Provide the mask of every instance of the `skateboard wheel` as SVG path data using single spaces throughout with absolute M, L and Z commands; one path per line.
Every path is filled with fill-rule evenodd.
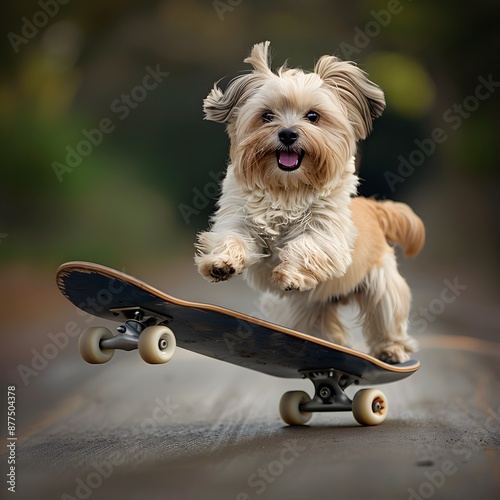
M 282 420 L 289 425 L 305 425 L 310 419 L 313 413 L 309 412 L 301 412 L 298 405 L 309 402 L 311 399 L 307 393 L 303 391 L 289 391 L 282 396 L 280 402 L 279 409 Z
M 81 357 L 89 364 L 100 364 L 108 362 L 114 356 L 114 349 L 101 349 L 100 344 L 100 340 L 107 339 L 114 337 L 112 333 L 109 329 L 102 327 L 89 327 L 83 331 L 79 338 L 78 344 Z
M 365 425 L 377 425 L 382 423 L 387 417 L 389 407 L 387 399 L 384 393 L 377 389 L 362 389 L 356 393 L 353 399 L 352 408 L 353 414 L 358 423 Z
M 139 354 L 144 361 L 151 364 L 162 364 L 168 362 L 174 355 L 176 347 L 176 341 L 173 333 L 167 326 L 151 326 L 144 329 L 139 338 L 138 345 Z

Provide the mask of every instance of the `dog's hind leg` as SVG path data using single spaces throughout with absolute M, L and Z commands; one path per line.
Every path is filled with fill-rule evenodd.
M 349 334 L 339 317 L 338 310 L 338 304 L 330 302 L 322 305 L 322 310 L 320 315 L 318 315 L 317 322 L 317 326 L 321 337 L 336 344 L 343 346 L 349 346 Z
M 338 304 L 330 302 L 322 303 L 308 301 L 304 294 L 298 294 L 294 297 L 279 298 L 275 296 L 275 300 L 272 309 L 268 307 L 268 313 L 266 318 L 270 321 L 306 334 L 318 337 L 343 346 L 348 345 L 349 335 L 339 317 L 337 309 Z
M 383 258 L 382 264 L 371 271 L 365 282 L 365 289 L 356 295 L 360 308 L 360 313 L 363 320 L 363 332 L 372 355 L 386 362 L 393 363 L 399 363 L 407 361 L 409 357 L 408 353 L 416 350 L 417 344 L 415 340 L 408 336 L 407 332 L 409 312 L 411 301 L 411 293 L 408 285 L 398 271 L 394 252 L 390 251 Z

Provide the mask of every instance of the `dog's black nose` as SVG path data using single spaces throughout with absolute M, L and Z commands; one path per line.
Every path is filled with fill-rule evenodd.
M 290 146 L 296 141 L 298 137 L 298 133 L 293 130 L 289 129 L 284 129 L 278 133 L 279 140 L 286 146 Z

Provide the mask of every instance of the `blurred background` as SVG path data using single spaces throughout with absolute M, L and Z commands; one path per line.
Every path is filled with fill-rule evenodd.
M 387 107 L 368 139 L 359 145 L 358 165 L 362 195 L 408 202 L 425 222 L 428 240 L 422 254 L 411 260 L 400 259 L 400 268 L 414 293 L 410 330 L 422 344 L 422 369 L 407 386 L 395 385 L 395 414 L 385 433 L 368 437 L 346 428 L 331 450 L 334 458 L 343 439 L 348 449 L 373 448 L 379 458 L 398 460 L 401 443 L 421 451 L 426 442 L 436 453 L 435 467 L 442 466 L 442 451 L 460 443 L 461 428 L 469 430 L 470 450 L 486 438 L 476 430 L 487 418 L 476 406 L 497 412 L 496 371 L 499 334 L 500 198 L 498 158 L 500 102 L 500 3 L 496 0 L 478 0 L 463 6 L 453 0 L 313 0 L 298 2 L 279 0 L 26 0 L 2 3 L 0 58 L 0 383 L 17 387 L 16 423 L 21 446 L 19 488 L 36 492 L 37 498 L 53 498 L 73 489 L 79 459 L 91 461 L 117 450 L 129 453 L 151 448 L 155 453 L 129 478 L 127 468 L 108 485 L 114 496 L 130 498 L 129 484 L 156 466 L 158 491 L 186 476 L 184 447 L 199 453 L 210 448 L 210 436 L 221 432 L 217 422 L 231 422 L 219 444 L 239 426 L 238 412 L 263 420 L 269 434 L 250 424 L 248 430 L 264 437 L 270 451 L 283 436 L 274 404 L 285 380 L 257 380 L 257 374 L 243 371 L 180 350 L 176 362 L 160 373 L 143 364 L 137 355 L 118 353 L 112 363 L 98 368 L 80 360 L 75 331 L 103 322 L 83 317 L 58 291 L 54 277 L 59 264 L 69 260 L 88 260 L 126 271 L 177 297 L 226 306 L 250 314 L 261 315 L 256 296 L 240 278 L 219 286 L 204 282 L 193 265 L 195 233 L 207 227 L 227 162 L 229 143 L 222 125 L 203 120 L 202 102 L 217 80 L 223 88 L 231 78 L 250 68 L 242 62 L 254 43 L 271 40 L 274 68 L 286 62 L 310 71 L 319 57 L 328 53 L 357 62 L 386 93 Z M 180 408 L 159 439 L 155 430 L 136 447 L 128 432 L 153 414 L 155 397 L 167 394 Z M 494 483 L 483 480 L 497 461 L 461 468 L 457 485 L 470 498 Z M 403 466 L 399 480 L 405 489 L 423 479 L 422 469 Z M 163 469 L 165 456 L 187 435 L 189 441 L 179 446 L 180 467 Z M 418 440 L 408 438 L 406 416 L 428 411 L 417 426 Z M 348 489 L 358 484 L 365 462 L 354 461 L 353 475 L 345 474 Z M 241 488 L 247 473 L 245 466 L 234 481 L 232 468 L 224 468 L 228 482 Z M 308 433 L 308 443 L 332 442 L 327 426 L 324 434 Z M 249 453 L 246 447 L 234 449 L 235 465 Z M 376 478 L 386 486 L 385 472 L 361 483 L 372 486 Z M 211 478 L 213 469 L 198 464 L 198 469 Z M 390 453 L 380 452 L 379 443 L 391 443 Z M 0 399 L 0 412 L 6 416 L 6 397 Z M 274 457 L 258 458 L 254 470 Z M 323 481 L 331 487 L 330 469 L 316 468 L 328 472 Z M 264 386 L 267 399 L 254 398 Z M 81 449 L 79 436 L 91 435 Z M 252 449 L 265 448 L 257 438 Z M 42 495 L 49 486 L 58 494 Z M 244 398 L 242 387 L 253 389 Z M 106 485 L 100 493 L 110 499 Z M 198 483 L 191 472 L 188 483 Z
M 270 39 L 275 67 L 284 63 L 310 70 L 321 55 L 330 54 L 356 61 L 386 93 L 387 108 L 370 138 L 359 146 L 360 193 L 409 202 L 425 221 L 429 237 L 424 251 L 415 261 L 402 261 L 402 269 L 415 292 L 415 324 L 427 314 L 419 311 L 437 301 L 450 282 L 463 286 L 445 306 L 436 303 L 427 321 L 442 322 L 444 331 L 494 339 L 499 330 L 498 299 L 500 203 L 497 137 L 500 96 L 499 20 L 500 6 L 495 0 L 481 0 L 464 9 L 452 1 L 410 0 L 342 1 L 189 0 L 27 1 L 4 4 L 0 18 L 1 45 L 0 110 L 0 295 L 4 325 L 32 322 L 45 314 L 56 317 L 61 304 L 53 279 L 57 266 L 67 260 L 95 261 L 151 280 L 167 292 L 175 289 L 168 280 L 183 280 L 207 302 L 215 301 L 192 265 L 194 235 L 207 226 L 227 159 L 228 143 L 223 126 L 203 120 L 202 101 L 216 80 L 222 84 L 248 68 L 242 61 L 254 43 Z

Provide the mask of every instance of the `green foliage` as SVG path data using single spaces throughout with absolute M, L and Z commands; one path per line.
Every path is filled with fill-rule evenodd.
M 47 14 L 47 22 L 14 48 L 11 35 L 1 49 L 3 72 L 0 82 L 1 209 L 0 233 L 10 235 L 0 241 L 0 259 L 62 260 L 66 258 L 92 258 L 167 252 L 194 239 L 197 229 L 204 227 L 215 202 L 213 198 L 200 201 L 196 197 L 226 165 L 229 144 L 222 126 L 202 121 L 201 103 L 215 81 L 248 69 L 242 62 L 253 42 L 271 39 L 275 66 L 288 59 L 290 65 L 310 69 L 321 54 L 332 53 L 342 56 L 342 43 L 355 47 L 353 58 L 386 90 L 389 112 L 378 127 L 385 132 L 379 138 L 388 148 L 376 148 L 368 139 L 363 156 L 363 170 L 377 172 L 378 180 L 363 183 L 364 194 L 381 194 L 384 165 L 394 165 L 396 156 L 406 153 L 416 139 L 428 136 L 434 127 L 442 125 L 442 112 L 470 95 L 479 75 L 500 77 L 498 58 L 492 56 L 498 28 L 498 7 L 494 1 L 461 10 L 454 2 L 402 1 L 393 15 L 383 18 L 390 2 L 333 2 L 325 0 L 307 2 L 263 1 L 225 2 L 222 10 L 211 1 L 191 0 L 185 2 L 152 0 L 147 2 L 89 0 L 61 5 L 54 16 Z M 498 173 L 496 151 L 492 144 L 497 121 L 498 96 L 494 95 L 421 166 L 418 182 L 432 182 L 435 176 L 462 171 L 476 181 Z M 2 13 L 1 32 L 20 36 L 41 9 L 39 1 L 15 3 Z M 76 166 L 67 165 L 68 148 L 85 152 Z M 156 68 L 169 75 L 155 82 L 146 76 Z M 187 222 L 178 206 L 193 206 L 193 215 Z M 107 131 L 99 130 L 103 120 L 109 120 Z M 416 184 L 407 181 L 403 195 Z M 89 134 L 96 143 L 86 148 Z M 390 20 L 376 27 L 377 18 Z

